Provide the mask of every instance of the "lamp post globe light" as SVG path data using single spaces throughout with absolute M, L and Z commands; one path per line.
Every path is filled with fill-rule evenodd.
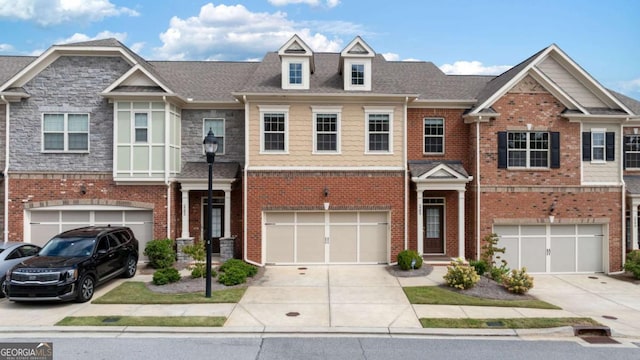
M 207 298 L 211 298 L 212 258 L 212 209 L 213 164 L 215 160 L 215 154 L 218 147 L 218 143 L 211 128 L 210 128 L 208 133 L 203 142 L 205 148 L 206 158 L 208 165 L 208 199 L 207 203 L 206 226 L 205 242 L 206 246 L 206 284 L 205 295 Z

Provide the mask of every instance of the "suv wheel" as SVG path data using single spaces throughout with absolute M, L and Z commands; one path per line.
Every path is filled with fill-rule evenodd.
M 137 267 L 137 259 L 132 255 L 130 255 L 127 260 L 125 270 L 122 276 L 125 278 L 131 278 L 136 275 Z
M 84 275 L 80 280 L 78 284 L 77 295 L 76 301 L 81 303 L 89 301 L 92 297 L 94 293 L 95 285 L 93 277 L 89 275 Z

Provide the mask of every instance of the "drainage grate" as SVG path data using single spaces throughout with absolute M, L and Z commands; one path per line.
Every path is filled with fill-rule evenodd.
M 492 327 L 502 327 L 504 326 L 503 322 L 499 321 L 490 321 L 486 322 L 487 326 Z
M 606 315 L 601 316 L 606 319 L 614 320 L 618 320 L 618 318 L 614 316 Z
M 286 316 L 291 317 L 296 317 L 300 315 L 300 313 L 298 312 L 288 312 L 286 315 Z
M 583 337 L 579 337 L 588 343 L 593 344 L 620 344 L 619 342 L 607 336 L 581 336 Z
M 307 267 L 299 267 L 298 270 L 307 270 Z
M 102 320 L 103 323 L 113 323 L 117 322 L 122 318 L 118 317 L 107 317 Z

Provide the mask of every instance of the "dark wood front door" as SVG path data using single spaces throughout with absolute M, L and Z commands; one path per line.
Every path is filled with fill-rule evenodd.
M 443 206 L 434 206 L 426 205 L 423 209 L 423 249 L 425 254 L 444 254 L 443 219 Z
M 212 253 L 220 253 L 220 238 L 224 236 L 224 205 L 213 203 L 212 206 Z M 203 205 L 202 214 L 203 214 L 202 218 L 204 219 L 202 228 L 203 230 L 203 234 L 202 238 L 205 238 L 207 223 L 207 211 L 206 200 Z

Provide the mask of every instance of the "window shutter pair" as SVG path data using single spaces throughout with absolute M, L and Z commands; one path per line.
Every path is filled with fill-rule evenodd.
M 551 157 L 550 168 L 560 168 L 560 137 L 559 132 L 550 132 L 550 153 Z M 498 168 L 507 168 L 507 132 L 498 132 Z
M 605 132 L 605 161 L 615 161 L 615 132 Z M 582 132 L 582 161 L 591 161 L 591 132 Z

